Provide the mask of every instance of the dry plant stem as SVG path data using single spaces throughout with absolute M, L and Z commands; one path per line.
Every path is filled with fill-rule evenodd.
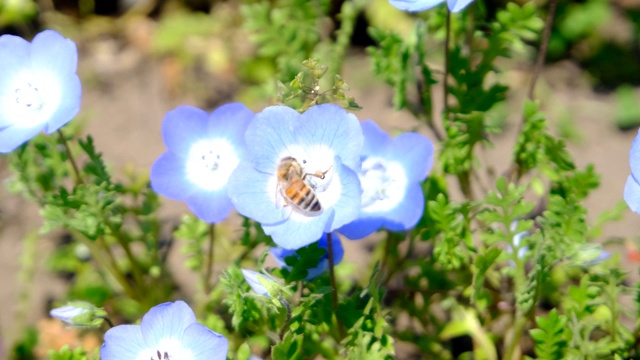
M 537 57 L 531 81 L 528 92 L 528 96 L 529 100 L 534 100 L 534 91 L 536 83 L 540 75 L 545 60 L 549 42 L 551 31 L 552 26 L 554 19 L 557 4 L 559 0 L 551 0 L 549 4 L 549 10 L 546 21 L 542 39 L 541 40 L 540 48 Z
M 65 148 L 68 159 L 72 166 L 76 181 L 76 185 L 80 185 L 83 184 L 83 181 L 79 171 L 79 169 L 72 153 L 69 145 L 62 131 L 62 129 L 58 129 L 57 132 Z
M 211 278 L 213 273 L 214 259 L 215 230 L 215 224 L 210 224 L 209 229 L 209 246 L 205 265 L 206 267 L 206 271 L 203 280 L 203 288 L 206 296 L 210 293 L 213 287 L 211 283 Z
M 287 312 L 286 315 L 286 319 L 279 333 L 279 337 L 281 341 L 283 340 L 290 323 L 292 314 L 291 308 L 289 304 L 283 297 L 279 297 L 278 299 L 281 304 L 285 307 Z
M 337 314 L 338 308 L 338 298 L 336 282 L 334 270 L 335 263 L 334 262 L 334 257 L 332 241 L 332 233 L 327 233 L 327 252 L 329 264 L 329 268 L 330 282 L 332 289 L 331 296 L 332 294 L 332 301 L 334 313 L 339 329 L 339 334 L 341 338 L 345 338 L 345 330 L 343 325 L 339 319 Z

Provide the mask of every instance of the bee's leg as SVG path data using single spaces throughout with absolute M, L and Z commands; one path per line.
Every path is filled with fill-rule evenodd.
M 323 172 L 318 170 L 314 173 L 305 173 L 302 178 L 303 181 L 306 177 L 308 175 L 317 177 L 321 179 L 324 179 L 326 174 L 327 173 L 331 170 L 332 166 L 330 166 L 327 170 Z

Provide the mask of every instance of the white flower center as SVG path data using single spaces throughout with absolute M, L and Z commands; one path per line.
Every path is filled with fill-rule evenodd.
M 369 157 L 364 160 L 359 175 L 363 191 L 362 198 L 362 211 L 368 213 L 383 212 L 391 210 L 401 202 L 404 197 L 408 181 L 404 169 L 398 162 L 390 161 L 381 158 Z
M 226 185 L 229 177 L 238 164 L 239 159 L 235 149 L 226 139 L 218 138 L 219 139 L 203 140 L 193 144 L 189 152 L 187 162 L 187 178 L 202 189 L 212 191 L 218 190 Z
M 16 103 L 27 108 L 33 109 L 34 111 L 38 111 L 42 109 L 44 105 L 44 102 L 37 87 L 28 82 L 24 87 L 16 88 L 14 92 L 16 96 Z
M 184 347 L 180 340 L 173 338 L 163 338 L 156 346 L 148 347 L 136 356 L 135 360 L 193 360 L 196 358 L 189 348 Z
M 0 111 L 5 119 L 12 119 L 11 125 L 26 128 L 35 126 L 49 121 L 54 112 L 56 111 L 61 100 L 60 81 L 55 74 L 42 71 L 38 71 L 34 72 L 25 70 L 16 74 L 0 90 Z

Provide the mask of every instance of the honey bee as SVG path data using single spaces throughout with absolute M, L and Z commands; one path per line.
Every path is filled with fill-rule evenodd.
M 314 191 L 305 181 L 307 176 L 314 176 L 324 180 L 326 174 L 331 168 L 324 172 L 318 171 L 314 173 L 304 173 L 301 165 L 295 158 L 288 156 L 281 160 L 277 170 L 277 190 L 287 204 L 292 206 L 293 209 L 307 216 L 316 216 L 321 213 L 322 207 Z

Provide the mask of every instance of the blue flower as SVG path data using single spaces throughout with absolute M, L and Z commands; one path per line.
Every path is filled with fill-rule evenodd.
M 319 260 L 318 264 L 314 268 L 308 269 L 307 280 L 311 280 L 323 274 L 329 267 L 328 253 L 325 253 Z M 285 259 L 290 256 L 296 255 L 296 250 L 290 250 L 271 247 L 270 252 L 274 257 L 280 266 L 283 267 L 290 268 L 285 264 Z M 334 260 L 334 266 L 340 263 L 344 255 L 344 250 L 337 234 L 333 232 L 332 241 L 332 245 Z M 318 242 L 318 246 L 324 249 L 328 249 L 328 243 L 327 234 L 323 234 Z
M 361 123 L 365 140 L 362 153 L 362 167 L 359 176 L 363 191 L 362 198 L 362 209 L 358 219 L 339 229 L 342 234 L 351 239 L 360 239 L 383 227 L 393 231 L 402 231 L 412 228 L 421 217 L 424 209 L 424 198 L 420 183 L 427 175 L 432 165 L 434 149 L 431 141 L 424 136 L 416 133 L 404 133 L 392 139 L 370 119 Z
M 107 314 L 104 309 L 95 307 L 93 304 L 83 301 L 70 301 L 64 306 L 53 309 L 49 311 L 51 316 L 60 320 L 69 325 L 83 327 L 97 327 L 101 326 Z
M 81 99 L 81 83 L 76 73 L 77 63 L 77 49 L 75 43 L 50 29 L 37 34 L 31 43 L 17 36 L 7 35 L 0 36 L 0 153 L 10 152 L 42 131 L 51 134 L 71 120 L 79 111 Z
M 282 287 L 275 280 L 255 271 L 244 269 L 240 269 L 246 281 L 254 292 L 258 295 L 271 298 L 270 293 L 268 287 L 275 289 Z
M 177 301 L 173 303 L 166 303 L 155 306 L 143 317 L 140 325 L 122 325 L 111 328 L 106 332 L 100 352 L 100 360 L 142 359 L 147 360 L 185 359 L 200 360 L 225 360 L 228 349 L 228 342 L 223 336 L 212 331 L 203 325 L 197 322 L 195 315 L 188 305 L 182 301 Z
M 269 106 L 257 115 L 247 129 L 246 139 L 249 155 L 248 160 L 240 163 L 229 180 L 229 195 L 238 212 L 260 223 L 266 234 L 271 235 L 277 245 L 286 249 L 297 249 L 318 240 L 323 233 L 330 232 L 354 220 L 358 216 L 361 200 L 361 190 L 357 174 L 360 167 L 360 153 L 363 141 L 362 131 L 355 116 L 332 104 L 317 105 L 302 114 L 284 106 Z
M 152 189 L 162 195 L 175 200 L 184 201 L 198 218 L 210 223 L 221 222 L 234 208 L 227 194 L 227 182 L 232 172 L 245 156 L 244 133 L 254 114 L 246 107 L 238 102 L 222 106 L 210 114 L 192 106 L 181 106 L 167 113 L 162 124 L 163 139 L 169 151 L 161 155 L 152 166 L 150 176 Z
M 629 161 L 631 169 L 631 174 L 627 179 L 623 196 L 630 209 L 635 212 L 640 214 L 640 141 L 640 132 L 633 141 L 629 155 Z
M 427 10 L 436 6 L 445 1 L 445 0 L 389 0 L 390 4 L 398 9 L 406 11 L 415 12 Z M 465 8 L 469 4 L 474 0 L 446 0 L 448 7 L 451 12 L 458 12 Z

